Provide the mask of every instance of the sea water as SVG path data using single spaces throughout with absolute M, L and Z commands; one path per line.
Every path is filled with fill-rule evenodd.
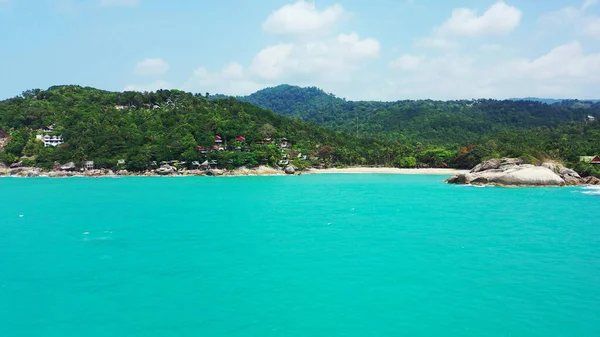
M 476 188 L 443 184 L 443 176 L 339 175 L 282 177 L 248 177 L 0 179 L 0 337 L 34 336 L 55 337 L 136 336 L 300 336 L 600 336 L 600 197 L 593 188 Z

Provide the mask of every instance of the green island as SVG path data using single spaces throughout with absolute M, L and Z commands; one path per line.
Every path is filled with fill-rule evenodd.
M 482 161 L 502 157 L 518 157 L 531 164 L 551 160 L 571 167 L 583 176 L 600 176 L 600 165 L 593 165 L 595 156 L 600 154 L 600 102 L 565 100 L 550 104 L 534 100 L 498 100 L 482 99 L 451 101 L 409 100 L 390 102 L 348 101 L 313 87 L 306 88 L 284 85 L 265 89 L 244 97 L 189 93 L 177 90 L 161 90 L 154 92 L 114 92 L 72 85 L 24 91 L 21 95 L 0 102 L 0 160 L 7 168 L 35 167 L 45 170 L 75 170 L 100 169 L 139 172 L 155 171 L 166 165 L 177 170 L 197 170 L 251 168 L 261 166 L 284 169 L 291 166 L 296 171 L 317 168 L 368 166 L 411 168 L 417 167 L 470 169 Z

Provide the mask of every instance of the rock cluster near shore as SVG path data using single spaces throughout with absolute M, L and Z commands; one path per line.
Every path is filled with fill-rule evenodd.
M 492 159 L 477 165 L 470 172 L 463 174 L 458 174 L 445 181 L 452 184 L 490 185 L 507 186 L 573 186 L 585 184 L 600 185 L 600 179 L 593 177 L 582 178 L 578 173 L 557 163 L 549 162 L 544 163 L 538 166 L 529 164 L 524 164 L 522 159 L 514 158 L 504 158 L 500 159 Z
M 140 172 L 130 172 L 126 170 L 120 170 L 115 172 L 107 169 L 101 169 L 81 171 L 75 170 L 75 167 L 67 164 L 62 166 L 56 170 L 46 171 L 33 167 L 24 167 L 12 168 L 0 167 L 0 176 L 31 177 L 38 177 L 42 176 L 55 178 L 79 176 L 84 177 L 123 176 L 237 176 L 274 175 L 295 174 L 295 170 L 293 171 L 261 166 L 254 168 L 241 167 L 234 170 L 223 170 L 219 169 L 199 170 L 175 169 L 177 168 L 168 165 L 164 165 L 157 169 Z

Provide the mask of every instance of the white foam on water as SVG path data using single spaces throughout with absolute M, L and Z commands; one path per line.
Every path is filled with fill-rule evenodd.
M 19 217 L 22 218 L 25 216 L 22 214 L 20 214 Z
M 582 192 L 583 194 L 590 195 L 600 196 L 600 190 L 596 190 L 598 191 L 588 191 Z

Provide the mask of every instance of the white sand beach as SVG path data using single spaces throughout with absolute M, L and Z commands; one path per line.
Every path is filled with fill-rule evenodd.
M 325 174 L 348 173 L 367 173 L 390 174 L 422 175 L 447 175 L 449 176 L 468 172 L 468 170 L 462 170 L 443 168 L 431 168 L 413 169 L 399 168 L 377 167 L 350 167 L 348 168 L 312 169 L 304 173 Z

